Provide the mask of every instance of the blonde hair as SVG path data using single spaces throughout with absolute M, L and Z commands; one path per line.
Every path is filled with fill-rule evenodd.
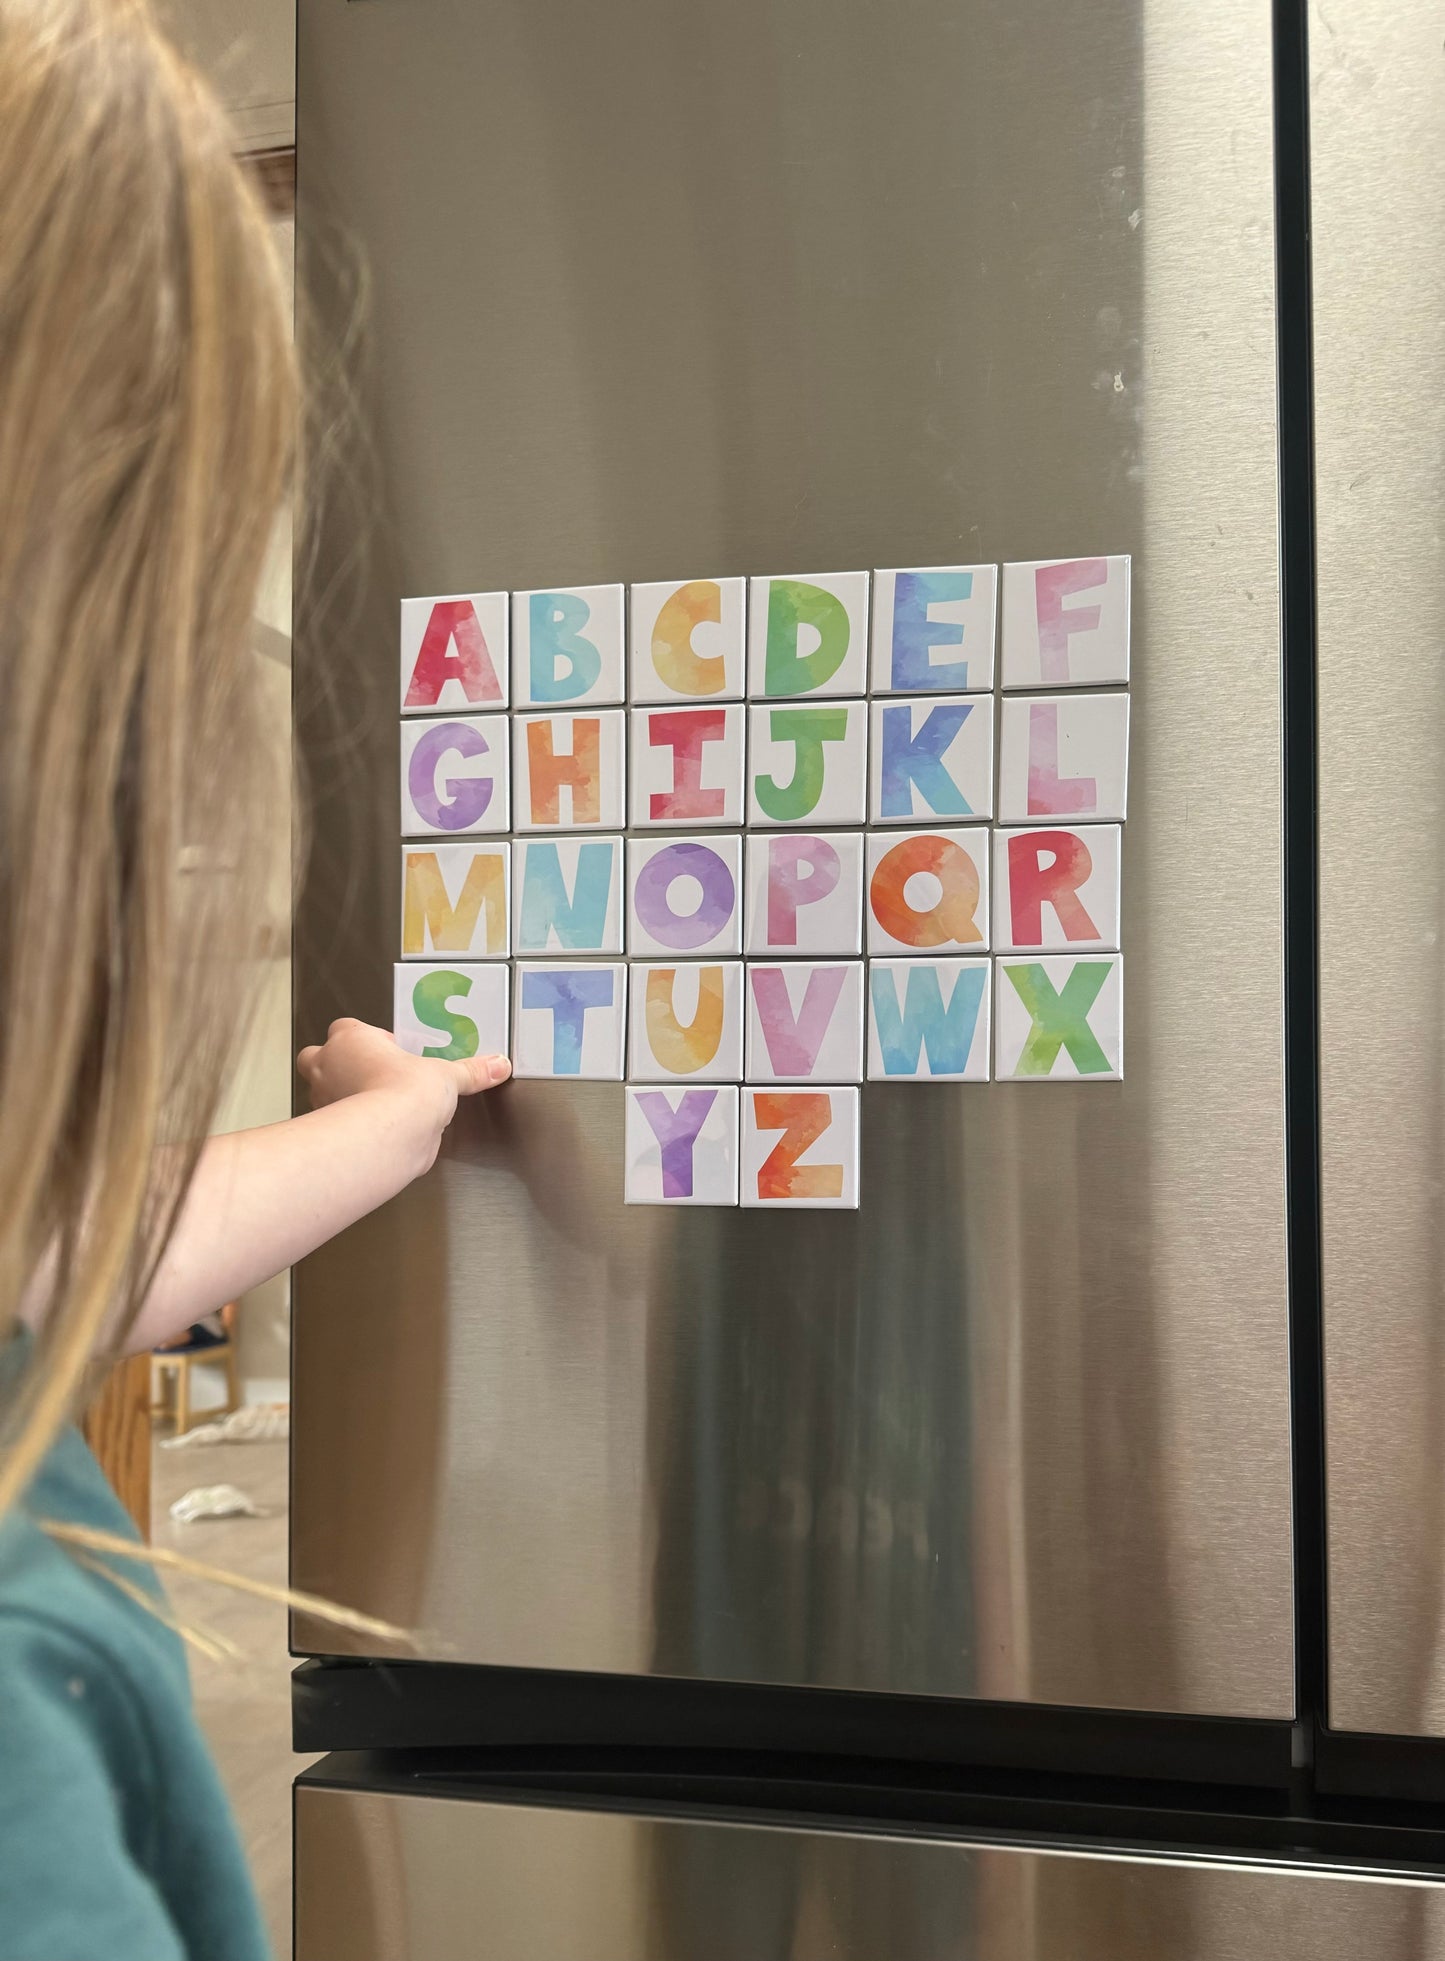
M 0 1514 L 20 1496 L 86 1383 L 90 1361 L 115 1350 L 144 1294 L 209 1124 L 244 1007 L 243 958 L 254 949 L 263 867 L 246 856 L 287 763 L 263 737 L 251 621 L 266 551 L 293 465 L 299 404 L 285 291 L 264 208 L 233 157 L 231 133 L 212 95 L 163 38 L 142 0 L 0 0 L 0 1345 L 42 1271 L 47 1301 L 30 1368 L 3 1416 Z

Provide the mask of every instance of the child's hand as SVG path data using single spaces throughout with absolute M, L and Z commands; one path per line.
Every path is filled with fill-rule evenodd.
M 313 1107 L 317 1109 L 355 1095 L 379 1092 L 395 1098 L 408 1126 L 417 1126 L 416 1147 L 421 1154 L 423 1170 L 434 1160 L 442 1134 L 454 1116 L 459 1097 L 495 1087 L 511 1074 L 511 1065 L 503 1055 L 481 1055 L 455 1061 L 416 1057 L 399 1048 L 392 1034 L 350 1017 L 332 1022 L 325 1043 L 304 1048 L 297 1057 L 298 1070 L 309 1088 Z

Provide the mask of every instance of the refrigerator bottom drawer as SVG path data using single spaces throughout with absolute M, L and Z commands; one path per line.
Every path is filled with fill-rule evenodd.
M 296 1791 L 296 1961 L 1362 1961 L 1445 1961 L 1445 1887 L 1328 1872 L 1052 1852 L 869 1832 L 435 1797 L 301 1785 Z

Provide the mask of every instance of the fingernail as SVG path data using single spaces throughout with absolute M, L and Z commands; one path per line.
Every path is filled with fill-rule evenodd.
M 510 1061 L 504 1056 L 498 1055 L 490 1057 L 487 1064 L 488 1082 L 493 1085 L 499 1084 L 510 1076 L 512 1069 Z

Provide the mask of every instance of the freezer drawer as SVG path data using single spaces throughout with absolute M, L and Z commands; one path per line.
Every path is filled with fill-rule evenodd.
M 621 1087 L 523 1081 L 463 1115 L 430 1177 L 301 1268 L 295 1306 L 294 1582 L 421 1632 L 423 1656 L 508 1666 L 1283 1720 L 1293 1704 L 1282 1098 L 1280 751 L 1269 5 L 1263 0 L 744 1 L 679 7 L 674 0 L 409 0 L 403 5 L 300 0 L 298 239 L 321 339 L 362 347 L 355 380 L 376 469 L 351 502 L 337 485 L 297 626 L 298 713 L 318 812 L 295 949 L 299 1040 L 346 1012 L 387 1020 L 399 915 L 395 745 L 398 602 L 403 594 L 1126 552 L 1133 556 L 1132 796 L 1122 855 L 1128 996 L 1123 1084 L 866 1086 L 862 1210 L 828 1215 L 623 1208 Z M 360 341 L 337 254 L 352 239 L 368 260 L 370 303 Z M 366 1652 L 367 1641 L 301 1623 L 303 1650 Z
M 1312 175 L 1318 532 L 1322 1146 L 1329 1570 L 1330 1722 L 1338 1729 L 1445 1735 L 1445 849 L 1445 335 L 1445 96 L 1440 87 L 1442 21 L 1435 0 L 1332 0 L 1312 8 Z
M 296 1961 L 584 1961 L 1050 1961 L 1440 1961 L 1445 1955 L 1445 1900 L 1439 1887 L 1308 1871 L 1056 1854 L 856 1831 L 828 1831 L 304 1787 L 297 1790 Z

